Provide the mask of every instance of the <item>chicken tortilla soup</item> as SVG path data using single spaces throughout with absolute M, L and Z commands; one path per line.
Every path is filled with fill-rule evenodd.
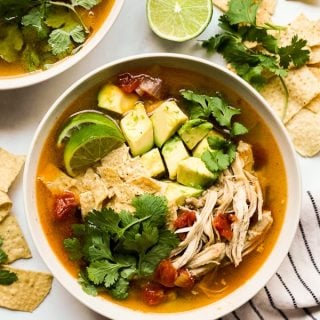
M 133 309 L 154 312 L 175 312 L 188 310 L 209 304 L 227 295 L 242 285 L 257 271 L 273 248 L 281 227 L 286 206 L 287 191 L 285 170 L 277 144 L 267 126 L 254 110 L 254 106 L 250 106 L 237 95 L 209 78 L 188 71 L 158 66 L 141 70 L 127 70 L 91 89 L 72 103 L 60 118 L 51 132 L 42 151 L 37 173 L 37 201 L 41 223 L 51 247 L 60 261 L 77 280 L 87 294 L 100 296 Z

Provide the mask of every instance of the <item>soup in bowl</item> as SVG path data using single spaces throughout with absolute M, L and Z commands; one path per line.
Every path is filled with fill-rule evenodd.
M 79 1 L 51 1 L 47 0 L 21 1 L 20 2 L 9 0 L 4 4 L 0 4 L 0 89 L 11 89 L 23 87 L 39 83 L 63 72 L 78 62 L 90 52 L 103 38 L 109 30 L 118 15 L 123 4 L 123 0 Z
M 90 308 L 112 319 L 134 318 L 141 319 L 211 319 L 220 317 L 240 306 L 261 289 L 277 269 L 289 249 L 299 217 L 300 201 L 300 180 L 293 148 L 281 124 L 258 94 L 242 80 L 223 68 L 201 59 L 177 54 L 150 54 L 123 59 L 99 68 L 80 80 L 64 93 L 51 108 L 37 129 L 27 161 L 24 179 L 24 194 L 29 225 L 35 242 L 42 257 L 54 275 L 67 290 Z

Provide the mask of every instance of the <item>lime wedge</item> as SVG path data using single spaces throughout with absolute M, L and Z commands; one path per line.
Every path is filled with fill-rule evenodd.
M 75 176 L 82 170 L 92 165 L 106 156 L 109 152 L 118 147 L 125 141 L 121 131 L 117 126 L 111 127 L 99 124 L 90 124 L 81 128 L 73 133 L 65 146 L 64 153 L 64 163 L 67 171 L 71 176 Z
M 166 39 L 179 42 L 185 41 L 193 38 L 199 35 L 208 25 L 211 19 L 213 9 L 212 4 L 212 0 L 147 0 L 147 15 L 150 27 L 159 37 Z
M 102 113 L 94 111 L 84 111 L 71 116 L 67 122 L 62 129 L 58 137 L 57 142 L 57 147 L 62 147 L 63 142 L 65 142 L 69 139 L 73 132 L 80 129 L 82 126 L 93 123 L 98 124 L 102 124 L 108 126 L 114 127 L 116 124 L 114 120 L 110 117 Z

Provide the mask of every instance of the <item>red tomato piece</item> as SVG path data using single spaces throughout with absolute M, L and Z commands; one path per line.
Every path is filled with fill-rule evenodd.
M 177 229 L 183 228 L 192 226 L 196 220 L 196 216 L 195 211 L 187 210 L 181 210 L 181 212 L 178 216 L 176 220 L 174 222 L 174 228 Z
M 140 85 L 143 79 L 143 77 L 139 76 L 135 76 L 129 73 L 123 73 L 118 76 L 118 84 L 121 89 L 126 93 L 131 93 L 137 89 Z
M 215 216 L 213 220 L 213 227 L 218 231 L 221 236 L 230 241 L 232 239 L 233 233 L 231 227 L 232 221 L 222 214 L 219 214 Z
M 195 283 L 195 280 L 187 269 L 180 269 L 178 272 L 178 276 L 174 283 L 175 285 L 175 286 L 191 290 L 193 287 Z
M 162 260 L 158 266 L 156 270 L 154 278 L 157 282 L 166 287 L 174 287 L 175 285 L 175 281 L 178 275 L 178 273 L 171 262 L 172 261 L 166 260 Z
M 157 305 L 165 301 L 166 299 L 166 295 L 163 287 L 156 283 L 148 282 L 142 289 L 142 299 L 146 304 L 151 305 Z
M 78 204 L 73 193 L 68 191 L 67 191 L 63 193 L 55 196 L 53 212 L 54 216 L 57 220 L 61 220 L 75 213 Z

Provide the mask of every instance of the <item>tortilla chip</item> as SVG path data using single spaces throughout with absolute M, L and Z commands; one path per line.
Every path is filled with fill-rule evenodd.
M 8 266 L 4 266 L 4 269 L 8 270 L 17 274 L 18 280 L 10 285 L 0 285 L 0 306 L 3 307 L 14 310 L 33 312 L 48 294 L 51 289 L 52 283 L 53 278 L 51 274 L 46 273 L 23 270 L 16 269 Z
M 280 40 L 281 46 L 285 46 L 290 44 L 292 39 L 296 34 L 300 38 L 307 40 L 307 44 L 311 47 L 320 45 L 320 20 L 316 21 L 312 21 L 308 19 L 305 15 L 301 14 L 291 23 L 290 23 L 287 29 L 280 34 Z
M 275 0 L 262 0 L 260 4 L 257 12 L 256 21 L 258 25 L 262 25 L 268 22 L 271 22 L 271 18 L 275 11 L 277 1 Z M 225 13 L 228 9 L 228 4 L 230 0 L 213 0 L 213 4 Z
M 311 48 L 310 49 L 311 53 L 310 54 L 310 58 L 308 62 L 306 63 L 309 65 L 314 65 L 320 63 L 320 44 L 319 46 L 315 46 Z
M 3 241 L 2 249 L 7 253 L 8 257 L 7 263 L 10 263 L 18 259 L 23 258 L 30 258 L 31 254 L 30 250 L 25 240 L 21 230 L 17 222 L 16 218 L 12 215 L 8 215 L 0 224 L 0 236 Z
M 315 113 L 305 108 L 298 113 L 288 122 L 287 127 L 288 132 L 292 139 L 297 151 L 303 156 L 308 157 L 312 157 L 320 151 L 320 113 Z
M 12 203 L 10 199 L 7 194 L 1 191 L 0 192 L 0 223 L 6 217 L 7 217 L 12 206 Z
M 7 192 L 13 182 L 21 169 L 23 165 L 25 158 L 24 156 L 17 156 L 12 154 L 1 148 L 0 149 L 0 178 L 1 176 L 0 183 L 0 191 Z
M 284 79 L 289 93 L 288 107 L 284 117 L 283 122 L 286 123 L 300 110 L 320 94 L 320 83 L 308 67 L 305 66 L 301 68 L 289 71 L 288 76 Z M 271 106 L 281 118 L 283 117 L 285 105 L 285 97 L 284 90 L 278 77 L 274 77 L 269 82 L 261 91 L 261 93 Z
M 320 111 L 320 95 L 317 96 L 317 97 L 313 99 L 310 103 L 306 105 L 306 109 L 307 108 L 315 113 L 319 113 Z M 320 68 L 318 68 L 310 67 L 309 69 L 318 80 L 320 83 Z

